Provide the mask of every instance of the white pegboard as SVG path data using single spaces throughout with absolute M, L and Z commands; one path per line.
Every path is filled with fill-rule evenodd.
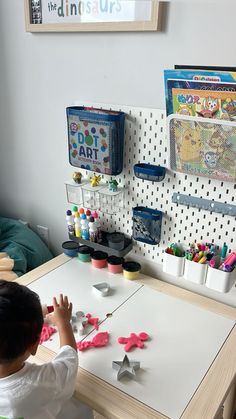
M 235 249 L 235 239 L 236 217 L 213 213 L 199 209 L 174 204 L 171 199 L 174 192 L 190 195 L 201 198 L 235 204 L 236 184 L 217 180 L 174 172 L 168 169 L 164 180 L 160 182 L 147 181 L 134 177 L 133 166 L 137 163 L 148 163 L 168 167 L 168 145 L 166 135 L 166 118 L 164 110 L 141 108 L 119 105 L 75 102 L 76 105 L 84 105 L 116 110 L 120 110 L 126 113 L 124 156 L 124 167 L 122 173 L 115 178 L 125 189 L 125 209 L 119 213 L 114 215 L 103 214 L 101 218 L 103 229 L 113 231 L 120 231 L 132 236 L 132 208 L 138 205 L 149 207 L 163 212 L 161 242 L 156 246 L 136 242 L 133 250 L 136 257 L 141 257 L 152 262 L 162 264 L 164 250 L 171 242 L 179 242 L 187 246 L 195 241 L 212 242 L 219 246 L 226 242 L 230 251 Z M 104 175 L 104 180 L 109 180 L 109 176 Z

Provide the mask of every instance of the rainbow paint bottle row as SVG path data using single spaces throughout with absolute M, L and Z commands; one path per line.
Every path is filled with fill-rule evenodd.
M 85 240 L 89 240 L 93 242 L 100 242 L 102 238 L 101 227 L 98 217 L 98 213 L 95 211 L 91 212 L 88 208 L 86 211 L 84 208 L 78 208 L 77 206 L 73 206 L 72 211 L 69 209 L 66 213 L 66 219 L 68 231 L 69 234 L 74 236 Z

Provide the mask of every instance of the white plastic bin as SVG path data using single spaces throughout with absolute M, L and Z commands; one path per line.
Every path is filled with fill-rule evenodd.
M 165 252 L 164 255 L 163 268 L 163 272 L 170 274 L 177 277 L 183 276 L 184 269 L 185 257 L 179 257 L 169 254 Z
M 231 272 L 225 272 L 221 270 L 209 267 L 208 270 L 207 274 L 206 283 L 205 285 L 209 288 L 213 289 L 219 292 L 225 293 L 229 292 L 232 287 L 234 284 L 236 279 L 235 270 Z
M 190 261 L 186 259 L 185 263 L 184 276 L 185 279 L 198 284 L 204 284 L 205 282 L 207 271 L 208 264 L 202 264 L 192 261 Z

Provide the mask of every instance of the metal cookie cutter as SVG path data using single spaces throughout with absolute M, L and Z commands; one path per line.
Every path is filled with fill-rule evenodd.
M 108 283 L 104 282 L 102 283 L 100 283 L 93 285 L 93 290 L 98 294 L 102 296 L 103 296 L 103 297 L 108 295 L 110 290 L 110 285 Z
M 116 370 L 118 370 L 117 375 L 117 380 L 120 380 L 123 376 L 127 375 L 131 378 L 135 378 L 136 376 L 136 372 L 134 372 L 140 368 L 140 362 L 134 361 L 129 361 L 129 359 L 126 354 L 123 359 L 123 361 L 113 361 L 112 364 L 112 368 Z

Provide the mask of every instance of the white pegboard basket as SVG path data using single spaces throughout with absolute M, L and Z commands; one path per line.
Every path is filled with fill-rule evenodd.
M 168 116 L 167 121 L 167 130 L 169 145 L 169 166 L 171 170 L 199 176 L 203 176 L 229 182 L 236 182 L 236 122 L 198 117 L 194 117 L 178 114 L 173 114 Z

